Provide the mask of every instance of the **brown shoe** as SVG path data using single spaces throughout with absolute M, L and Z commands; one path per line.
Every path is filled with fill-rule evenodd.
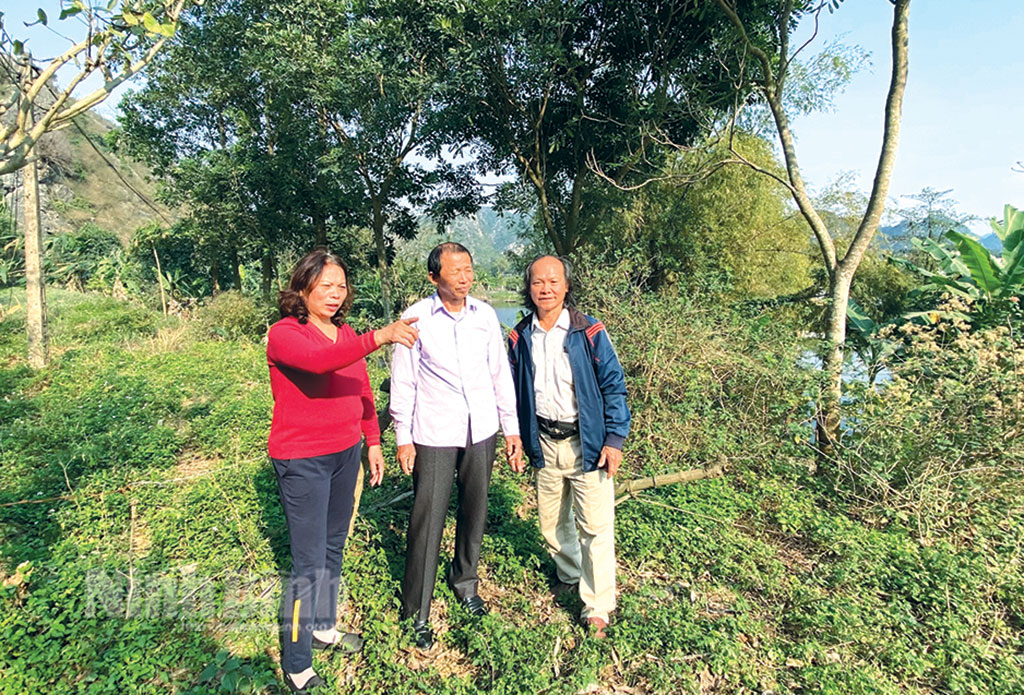
M 597 617 L 590 617 L 585 621 L 590 629 L 591 627 L 591 636 L 595 639 L 605 639 L 607 636 L 604 630 L 608 627 L 608 623 L 604 619 Z

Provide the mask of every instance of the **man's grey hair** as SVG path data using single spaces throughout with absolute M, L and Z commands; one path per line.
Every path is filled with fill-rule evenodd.
M 522 300 L 526 309 L 532 312 L 536 312 L 537 308 L 532 299 L 530 290 L 532 278 L 532 269 L 535 263 L 544 258 L 556 258 L 562 265 L 566 282 L 567 291 L 564 302 L 565 307 L 571 307 L 575 306 L 573 293 L 574 285 L 572 274 L 572 263 L 567 258 L 550 254 L 543 254 L 534 258 L 525 268 L 524 273 L 522 295 Z

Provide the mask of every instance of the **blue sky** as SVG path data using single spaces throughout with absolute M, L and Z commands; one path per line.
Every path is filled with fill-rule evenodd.
M 983 217 L 1000 216 L 1006 202 L 1024 209 L 1024 174 L 1011 171 L 1024 158 L 1024 0 L 917 0 L 911 3 L 909 72 L 899 149 L 890 194 L 892 198 L 918 192 L 925 187 L 941 190 L 954 189 L 950 195 L 963 211 Z M 846 0 L 834 15 L 823 14 L 821 36 L 827 39 L 842 35 L 844 43 L 856 44 L 871 52 L 872 65 L 855 75 L 843 94 L 836 99 L 834 113 L 816 113 L 797 120 L 798 154 L 806 177 L 813 186 L 821 187 L 844 171 L 853 172 L 861 189 L 868 190 L 875 169 L 881 143 L 884 102 L 892 65 L 889 42 L 892 14 L 889 0 Z M 898 203 L 909 204 L 913 202 L 897 198 Z
M 910 65 L 899 151 L 889 198 L 895 203 L 912 204 L 899 196 L 920 192 L 921 188 L 949 189 L 960 210 L 986 218 L 1000 213 L 1005 202 L 1024 209 L 1024 175 L 1011 169 L 1024 158 L 1024 0 L 915 0 L 910 7 Z M 810 185 L 818 190 L 848 171 L 862 190 L 868 190 L 877 161 L 881 139 L 884 100 L 890 72 L 889 34 L 892 12 L 889 0 L 846 0 L 835 14 L 824 13 L 817 46 L 836 36 L 871 53 L 871 65 L 859 71 L 835 101 L 835 111 L 800 117 L 794 124 L 801 166 Z M 25 0 L 0 0 L 9 28 L 30 38 L 34 52 L 40 56 L 58 52 L 67 42 L 44 28 L 23 29 L 22 21 L 34 19 L 36 4 Z M 54 20 L 59 13 L 59 3 L 50 0 L 38 3 Z M 116 113 L 116 97 L 97 109 L 110 118 Z M 68 35 L 79 25 L 50 22 Z

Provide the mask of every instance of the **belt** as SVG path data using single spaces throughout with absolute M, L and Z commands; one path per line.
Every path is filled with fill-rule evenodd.
M 578 422 L 562 422 L 537 416 L 537 421 L 540 432 L 552 439 L 557 440 L 563 440 L 578 434 Z

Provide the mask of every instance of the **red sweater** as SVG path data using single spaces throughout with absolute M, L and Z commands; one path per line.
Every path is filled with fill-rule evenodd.
M 368 445 L 380 444 L 380 434 L 373 397 L 364 357 L 378 347 L 371 331 L 358 336 L 348 324 L 338 327 L 337 338 L 334 343 L 311 323 L 301 324 L 295 317 L 287 317 L 270 326 L 267 353 L 274 407 L 268 445 L 269 456 L 279 459 L 306 458 L 339 452 L 353 446 L 365 435 Z

